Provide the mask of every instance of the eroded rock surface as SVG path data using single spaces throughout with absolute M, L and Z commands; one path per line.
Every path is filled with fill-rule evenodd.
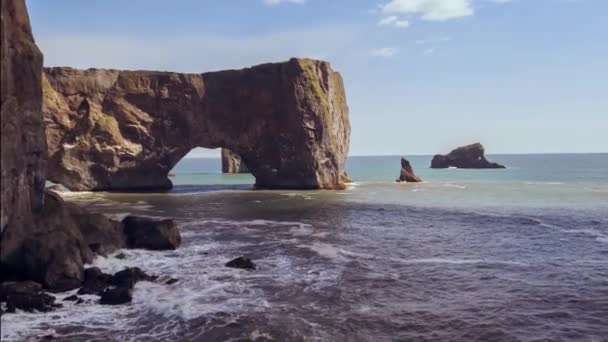
M 502 168 L 505 168 L 505 166 L 487 160 L 484 155 L 485 151 L 483 146 L 479 143 L 459 147 L 455 149 L 446 155 L 435 155 L 432 160 L 431 164 L 431 168 L 445 168 L 452 167 L 468 169 Z
M 41 113 L 42 93 L 41 85 L 42 55 L 34 42 L 24 1 L 1 0 L 1 29 L 0 47 L 1 55 L 1 95 L 0 99 L 1 127 L 0 141 L 1 145 L 1 208 L 0 231 L 2 238 L 0 255 L 2 264 L 15 260 L 19 251 L 21 241 L 35 230 L 34 215 L 42 209 L 43 190 L 45 182 L 44 161 L 46 150 Z
M 222 172 L 228 174 L 245 173 L 249 173 L 249 170 L 244 162 L 243 162 L 241 157 L 237 154 L 227 149 L 223 148 L 221 152 L 222 168 Z
M 345 187 L 341 177 L 349 146 L 350 126 L 342 77 L 325 62 L 306 59 L 292 59 L 287 62 L 266 64 L 244 69 L 196 74 L 185 74 L 152 71 L 80 70 L 69 68 L 46 68 L 43 83 L 47 142 L 50 156 L 48 178 L 73 190 L 120 190 L 167 189 L 173 186 L 167 176 L 172 167 L 194 147 L 227 148 L 241 157 L 256 178 L 256 185 L 264 188 L 339 189 Z
M 422 180 L 414 174 L 413 168 L 408 160 L 404 158 L 401 158 L 401 167 L 400 176 L 397 180 L 397 182 L 422 182 Z

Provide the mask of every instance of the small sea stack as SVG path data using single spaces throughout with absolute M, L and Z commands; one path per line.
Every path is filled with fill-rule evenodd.
M 484 155 L 485 151 L 483 146 L 479 143 L 459 147 L 453 150 L 447 155 L 435 155 L 432 160 L 431 164 L 431 168 L 439 169 L 453 167 L 467 169 L 492 169 L 505 168 L 505 166 L 487 160 Z
M 422 180 L 414 174 L 413 169 L 410 163 L 407 159 L 403 158 L 401 158 L 401 169 L 399 178 L 396 181 L 400 183 L 403 182 L 422 182 Z

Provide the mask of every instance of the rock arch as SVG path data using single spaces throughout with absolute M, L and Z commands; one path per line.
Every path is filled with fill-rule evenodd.
M 226 148 L 241 156 L 256 179 L 256 185 L 265 188 L 320 189 L 340 189 L 344 187 L 342 176 L 349 145 L 350 128 L 345 93 L 341 76 L 326 62 L 307 59 L 292 59 L 286 62 L 266 64 L 244 69 L 195 74 L 149 71 L 126 71 L 97 69 L 45 68 L 43 83 L 43 109 L 49 153 L 48 178 L 73 190 L 122 190 L 167 189 L 172 186 L 167 174 L 193 147 Z

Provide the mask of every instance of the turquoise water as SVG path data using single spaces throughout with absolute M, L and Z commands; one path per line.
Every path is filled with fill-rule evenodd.
M 427 206 L 456 207 L 495 207 L 499 206 L 520 207 L 608 207 L 608 154 L 548 154 L 544 155 L 489 155 L 488 159 L 506 165 L 508 169 L 482 170 L 444 169 L 429 169 L 432 156 L 406 156 L 413 166 L 415 173 L 425 181 L 421 184 L 396 184 L 394 180 L 398 177 L 400 169 L 400 156 L 370 156 L 350 157 L 347 162 L 347 171 L 354 181 L 349 191 L 334 194 L 330 192 L 308 192 L 323 197 L 337 197 L 349 201 Z M 219 173 L 221 165 L 219 159 L 184 159 L 173 169 L 177 176 L 172 180 L 176 186 L 175 191 L 200 191 L 209 185 L 211 190 L 223 189 L 247 189 L 256 181 L 250 174 L 226 175 Z

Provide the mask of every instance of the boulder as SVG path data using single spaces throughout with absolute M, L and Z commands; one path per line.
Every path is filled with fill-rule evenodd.
M 115 286 L 119 287 L 126 286 L 134 286 L 134 284 L 140 281 L 145 281 L 154 282 L 157 278 L 156 276 L 152 276 L 147 274 L 138 267 L 133 267 L 131 268 L 127 268 L 114 274 L 110 280 L 109 284 Z
M 29 312 L 39 311 L 40 312 L 46 312 L 54 309 L 58 305 L 54 304 L 55 297 L 42 292 L 42 285 L 31 281 L 25 281 L 23 282 L 5 282 L 0 285 L 0 302 L 6 302 L 7 313 L 14 313 L 17 309 Z
M 399 179 L 398 177 L 397 182 L 422 182 L 422 180 L 414 174 L 413 169 L 410 163 L 407 159 L 403 158 L 401 158 L 401 169 Z
M 455 149 L 446 155 L 435 155 L 432 160 L 431 164 L 431 168 L 447 168 L 452 167 L 468 169 L 506 168 L 505 166 L 488 161 L 483 154 L 485 153 L 484 148 L 480 143 L 476 143 L 470 145 L 459 147 Z
M 264 64 L 245 69 L 193 74 L 152 71 L 126 71 L 97 69 L 81 70 L 63 67 L 45 68 L 43 83 L 43 106 L 49 155 L 48 178 L 73 190 L 118 190 L 167 189 L 173 187 L 167 173 L 192 149 L 198 147 L 228 149 L 247 161 L 247 167 L 255 177 L 258 188 L 329 189 L 343 189 L 342 175 L 349 146 L 350 128 L 346 99 L 342 78 L 327 62 L 295 58 L 285 62 Z
M 232 260 L 225 264 L 226 267 L 243 269 L 254 270 L 256 269 L 256 265 L 248 258 L 243 257 L 239 257 L 237 258 Z
M 128 216 L 122 221 L 124 228 L 124 232 L 126 239 L 127 248 L 137 248 L 155 250 L 172 250 L 177 248 L 181 242 L 181 236 L 179 230 L 173 220 L 156 220 L 144 217 Z
M 88 294 L 101 295 L 105 289 L 109 286 L 112 279 L 111 275 L 103 273 L 100 269 L 96 267 L 88 268 L 84 271 L 84 281 L 81 288 L 79 289 L 78 294 Z
M 244 162 L 241 157 L 237 154 L 227 149 L 223 148 L 221 151 L 222 168 L 222 172 L 226 174 L 249 173 L 249 170 Z
M 124 285 L 123 286 L 107 288 L 101 295 L 100 304 L 105 305 L 118 305 L 128 303 L 132 301 L 132 295 L 133 287 Z

